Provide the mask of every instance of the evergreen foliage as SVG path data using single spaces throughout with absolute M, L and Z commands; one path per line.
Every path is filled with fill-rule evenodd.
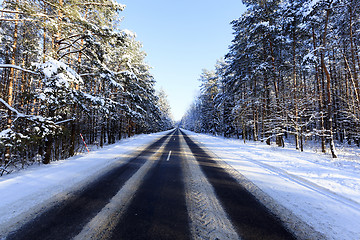
M 273 140 L 280 146 L 284 146 L 284 137 L 293 139 L 297 149 L 302 150 L 306 141 L 314 141 L 319 143 L 323 152 L 329 147 L 332 156 L 336 157 L 334 141 L 360 144 L 359 116 L 360 112 L 359 83 L 360 57 L 359 53 L 360 13 L 360 2 L 355 0 L 250 0 L 242 0 L 248 10 L 238 19 L 233 21 L 234 37 L 222 67 L 216 66 L 216 75 L 200 77 L 203 86 L 213 86 L 217 88 L 216 97 L 212 91 L 202 91 L 182 121 L 183 126 L 191 130 L 219 135 L 241 137 L 245 140 L 266 141 L 269 145 Z M 214 123 L 218 123 L 223 127 L 214 127 Z
M 4 0 L 2 4 L 0 27 L 0 159 L 1 175 L 10 166 L 20 167 L 39 161 L 46 163 L 74 155 L 83 145 L 80 136 L 80 132 L 89 144 L 96 144 L 100 146 L 113 143 L 117 140 L 137 134 L 165 130 L 173 126 L 168 109 L 163 109 L 154 88 L 155 81 L 145 60 L 146 54 L 141 50 L 142 46 L 130 31 L 120 29 L 120 12 L 126 7 L 113 0 L 90 1 L 78 0 L 31 0 Z

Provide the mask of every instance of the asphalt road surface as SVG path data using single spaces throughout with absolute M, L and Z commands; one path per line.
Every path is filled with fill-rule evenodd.
M 206 150 L 178 129 L 165 135 L 150 145 L 137 155 L 127 160 L 95 180 L 86 187 L 73 194 L 67 199 L 50 206 L 35 218 L 28 222 L 19 224 L 19 228 L 8 235 L 6 239 L 46 240 L 69 239 L 145 239 L 153 240 L 172 239 L 296 239 L 282 224 L 280 220 L 272 214 L 260 203 L 208 154 Z

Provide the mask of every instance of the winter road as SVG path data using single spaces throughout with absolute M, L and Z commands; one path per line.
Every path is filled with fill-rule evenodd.
M 139 153 L 125 161 L 119 162 L 118 166 L 95 180 L 88 186 L 70 195 L 66 199 L 51 206 L 45 207 L 43 213 L 26 223 L 19 223 L 19 228 L 8 235 L 5 239 L 52 239 L 177 239 L 296 239 L 293 235 L 285 228 L 277 217 L 272 214 L 249 193 L 201 146 L 179 130 L 175 130 L 158 139 Z

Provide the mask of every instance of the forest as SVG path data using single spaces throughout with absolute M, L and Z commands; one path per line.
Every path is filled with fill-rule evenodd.
M 102 146 L 139 133 L 148 133 L 173 128 L 165 92 L 154 89 L 155 79 L 151 74 L 149 65 L 145 61 L 146 53 L 141 49 L 142 45 L 131 31 L 121 28 L 121 13 L 125 7 L 114 0 L 89 1 L 85 0 L 4 0 L 0 7 L 0 175 L 8 172 L 10 168 L 19 168 L 41 162 L 45 164 L 72 156 L 84 147 L 83 138 L 87 144 Z
M 359 73 L 360 67 L 360 1 L 356 0 L 242 0 L 248 9 L 240 18 L 232 21 L 234 37 L 229 49 L 223 60 L 218 61 L 214 70 L 204 70 L 200 77 L 201 91 L 182 120 L 182 126 L 193 131 L 238 138 L 242 138 L 244 142 L 248 140 L 263 141 L 270 145 L 272 141 L 282 147 L 286 141 L 291 141 L 298 150 L 302 152 L 306 143 L 315 144 L 323 152 L 329 152 L 333 158 L 337 157 L 335 146 L 339 144 L 360 145 L 360 101 Z

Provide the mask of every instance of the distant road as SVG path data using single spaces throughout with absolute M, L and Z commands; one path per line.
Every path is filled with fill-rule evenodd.
M 285 229 L 279 219 L 273 215 L 249 193 L 225 170 L 208 154 L 206 150 L 181 131 L 177 129 L 157 140 L 140 153 L 105 174 L 86 187 L 53 206 L 44 206 L 44 212 L 28 223 L 19 223 L 19 229 L 9 234 L 6 239 L 46 240 L 69 239 L 157 239 L 265 239 L 296 239 L 291 233 Z

